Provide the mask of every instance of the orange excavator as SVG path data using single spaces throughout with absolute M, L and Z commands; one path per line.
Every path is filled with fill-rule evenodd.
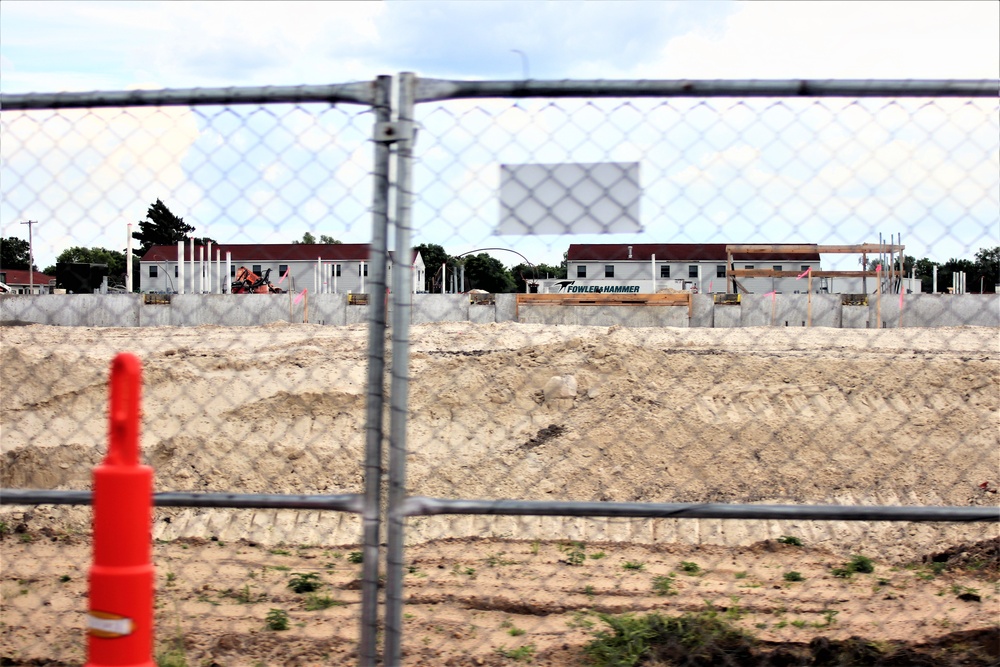
M 269 280 L 270 268 L 265 271 L 263 276 L 259 276 L 246 268 L 242 266 L 237 269 L 235 276 L 235 280 L 231 283 L 231 293 L 236 294 L 256 294 L 283 293 L 282 289 L 274 286 Z

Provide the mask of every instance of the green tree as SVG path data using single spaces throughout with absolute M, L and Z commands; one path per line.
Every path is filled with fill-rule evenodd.
M 994 293 L 997 285 L 1000 281 L 1000 245 L 992 248 L 983 248 L 975 253 L 975 285 L 971 284 L 967 287 L 978 291 L 981 284 L 983 293 Z
M 915 261 L 915 275 L 921 282 L 921 292 L 930 293 L 933 289 L 933 282 L 934 268 L 941 265 L 925 257 Z
M 140 242 L 140 247 L 137 252 L 140 257 L 154 245 L 176 245 L 179 241 L 186 240 L 189 234 L 196 229 L 192 226 L 184 223 L 183 219 L 173 214 L 161 200 L 157 199 L 155 203 L 150 206 L 147 212 L 147 219 L 138 222 L 139 232 L 133 232 L 132 237 Z M 196 243 L 202 244 L 211 239 L 196 239 Z
M 975 265 L 971 260 L 965 259 L 951 258 L 941 265 L 938 272 L 938 292 L 946 292 L 951 287 L 954 274 L 965 271 L 968 284 L 966 289 L 978 289 L 978 285 L 973 288 L 973 280 L 975 273 Z
M 510 272 L 515 282 L 515 291 L 519 293 L 525 293 L 526 281 L 534 281 L 536 277 L 539 279 L 564 279 L 567 277 L 566 270 L 566 263 L 564 262 L 559 266 L 554 266 L 543 263 L 533 266 L 523 263 L 519 263 L 511 268 Z
M 465 268 L 464 273 L 466 285 L 471 289 L 481 289 L 491 293 L 508 293 L 514 291 L 515 283 L 510 273 L 500 261 L 484 252 L 474 256 L 470 256 L 464 259 Z
M 305 232 L 301 240 L 293 240 L 291 244 L 307 244 L 309 245 L 317 243 L 316 237 L 309 232 Z M 321 234 L 318 243 L 323 244 L 341 244 L 342 242 L 328 235 Z
M 443 263 L 447 263 L 449 270 L 453 269 L 456 265 L 456 261 L 453 257 L 449 256 L 442 246 L 435 244 L 421 244 L 415 247 L 416 251 L 420 252 L 426 268 L 425 291 L 434 292 L 439 291 L 440 287 L 441 273 L 440 268 Z
M 0 238 L 0 268 L 7 269 L 15 269 L 26 270 L 29 268 L 30 256 L 30 251 L 29 242 L 16 237 L 10 237 L 8 238 Z

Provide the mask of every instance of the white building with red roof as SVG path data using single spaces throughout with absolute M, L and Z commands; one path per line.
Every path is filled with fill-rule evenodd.
M 262 277 L 266 275 L 271 283 L 285 291 L 301 291 L 305 289 L 312 293 L 366 293 L 370 290 L 369 275 L 371 261 L 369 244 L 217 244 L 192 246 L 186 241 L 182 256 L 177 245 L 153 246 L 140 258 L 139 267 L 140 274 L 139 287 L 141 292 L 174 293 L 227 293 L 241 266 Z M 426 267 L 419 252 L 414 251 L 411 260 L 413 270 L 411 291 L 415 292 L 423 288 Z M 389 251 L 387 283 L 392 284 L 391 271 L 396 253 Z
M 2 269 L 0 273 L 0 292 L 18 294 L 50 294 L 55 284 L 55 277 L 36 271 L 16 269 Z

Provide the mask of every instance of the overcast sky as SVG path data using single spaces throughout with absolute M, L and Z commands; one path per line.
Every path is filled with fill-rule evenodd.
M 994 2 L 489 2 L 480 0 L 463 2 L 28 2 L 5 0 L 0 5 L 0 90 L 5 93 L 220 86 L 319 84 L 373 79 L 377 75 L 411 70 L 425 77 L 483 79 L 674 78 L 916 78 L 1000 78 L 1000 3 Z M 44 267 L 66 243 L 122 248 L 119 232 L 109 241 L 102 226 L 95 228 L 93 239 L 42 233 L 36 260 Z M 9 200 L 0 213 L 3 236 L 24 236 L 23 216 L 42 217 L 46 215 Z M 187 134 L 191 146 L 205 125 L 178 118 L 176 134 Z M 134 202 L 119 204 L 131 221 L 144 217 L 143 191 Z M 218 240 L 247 243 L 248 238 Z M 4 187 L 5 201 L 13 195 Z
M 0 6 L 0 84 L 5 92 L 205 86 L 311 84 L 370 79 L 379 74 L 413 71 L 424 76 L 451 78 L 523 78 L 525 57 L 530 78 L 993 78 L 1000 76 L 1000 3 L 992 2 L 632 2 L 279 2 L 28 2 L 5 0 Z

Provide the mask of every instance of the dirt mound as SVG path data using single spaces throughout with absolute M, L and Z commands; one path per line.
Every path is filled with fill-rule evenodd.
M 962 570 L 981 573 L 985 576 L 995 576 L 1000 573 L 1000 536 L 992 539 L 980 541 L 975 543 L 957 545 L 936 553 L 923 556 L 920 562 L 927 563 L 942 563 L 950 570 Z

